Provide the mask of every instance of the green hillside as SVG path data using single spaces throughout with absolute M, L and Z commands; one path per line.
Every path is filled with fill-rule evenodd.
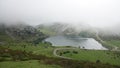
M 48 29 L 37 29 L 31 26 L 27 25 L 17 25 L 7 26 L 2 24 L 1 26 L 0 24 L 0 68 L 120 68 L 119 61 L 117 63 L 117 60 L 119 60 L 119 56 L 117 57 L 113 52 L 107 51 L 94 51 L 80 50 L 79 48 L 78 52 L 79 52 L 78 54 L 68 53 L 61 55 L 64 56 L 65 56 L 73 58 L 74 59 L 70 59 L 60 58 L 58 57 L 53 54 L 55 49 L 58 48 L 63 48 L 61 47 L 56 47 L 51 45 L 51 43 L 47 42 L 43 42 L 44 39 L 47 38 L 47 35 L 52 36 L 57 34 L 56 32 L 52 32 L 52 30 Z M 100 60 L 100 64 L 99 62 L 96 62 L 96 60 Z M 59 52 L 64 52 L 64 50 L 63 50 Z M 83 35 L 84 35 L 84 31 L 82 34 Z M 65 48 L 69 48 L 67 47 L 62 47 Z M 80 57 L 84 57 L 85 58 L 80 58 Z M 85 36 L 87 35 L 88 37 L 88 34 L 85 35 Z M 90 56 L 93 55 L 92 57 Z M 112 61 L 111 59 L 112 56 Z M 109 62 L 111 63 L 106 63 Z M 107 55 L 106 57 L 106 53 Z M 101 59 L 100 57 L 101 55 Z M 109 55 L 109 59 L 108 57 Z M 115 60 L 114 58 L 115 56 Z M 103 60 L 104 58 L 104 62 Z M 115 62 L 112 62 L 113 61 Z

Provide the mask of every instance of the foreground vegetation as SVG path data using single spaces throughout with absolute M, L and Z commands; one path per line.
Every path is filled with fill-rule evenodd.
M 62 68 L 60 66 L 54 65 L 50 65 L 39 63 L 39 61 L 37 60 L 29 60 L 27 61 L 6 61 L 0 62 L 0 68 Z
M 4 64 L 6 64 L 10 63 L 6 68 L 14 67 L 18 68 L 17 67 L 19 68 L 19 66 L 23 65 L 23 67 L 27 67 L 26 68 L 31 66 L 31 67 L 36 68 L 41 67 L 45 68 L 45 65 L 47 65 L 46 68 L 48 67 L 49 68 L 89 68 L 87 67 L 92 68 L 119 68 L 119 66 L 115 66 L 113 65 L 100 63 L 85 61 L 81 61 L 69 59 L 65 59 L 54 57 L 53 58 L 52 54 L 49 54 L 45 52 L 42 53 L 42 47 L 44 46 L 41 46 L 41 50 L 40 50 L 41 52 L 38 51 L 38 53 L 36 52 L 36 53 L 29 51 L 29 48 L 35 51 L 34 48 L 38 49 L 37 48 L 39 47 L 35 46 L 26 46 L 28 47 L 28 51 L 26 50 L 27 51 L 22 50 L 22 46 L 21 49 L 20 51 L 20 49 L 16 49 L 12 47 L 12 46 L 8 48 L 1 46 L 0 49 L 0 59 L 1 63 L 0 61 L 1 68 L 4 68 Z M 51 49 L 55 47 L 50 47 L 49 47 L 51 51 L 53 50 Z M 32 64 L 29 66 L 27 66 L 27 64 Z M 46 50 L 47 52 L 51 53 L 51 52 Z M 44 49 L 43 49 L 43 51 L 46 51 Z M 36 66 L 32 66 L 33 65 L 34 65 Z

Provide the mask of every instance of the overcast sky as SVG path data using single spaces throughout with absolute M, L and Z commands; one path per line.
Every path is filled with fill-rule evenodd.
M 86 23 L 93 26 L 99 27 L 103 27 L 115 25 L 120 23 L 120 0 L 0 0 L 0 22 L 18 22 L 18 21 L 22 22 L 26 22 L 30 24 L 35 25 L 42 23 L 55 22 L 73 23 L 75 24 L 82 23 Z

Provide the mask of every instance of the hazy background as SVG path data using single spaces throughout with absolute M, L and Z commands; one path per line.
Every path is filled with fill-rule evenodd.
M 92 26 L 99 27 L 111 27 L 111 26 L 120 24 L 120 0 L 0 0 L 0 22 L 8 23 L 6 24 L 16 23 L 25 22 L 32 25 L 37 25 L 43 23 L 61 22 L 64 23 L 75 23 L 73 24 L 83 23 L 88 24 Z

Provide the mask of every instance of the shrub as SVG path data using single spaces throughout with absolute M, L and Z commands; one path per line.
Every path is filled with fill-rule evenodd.
M 73 51 L 74 54 L 78 54 L 78 52 L 77 51 Z
M 101 63 L 101 61 L 100 60 L 96 60 L 96 63 Z

